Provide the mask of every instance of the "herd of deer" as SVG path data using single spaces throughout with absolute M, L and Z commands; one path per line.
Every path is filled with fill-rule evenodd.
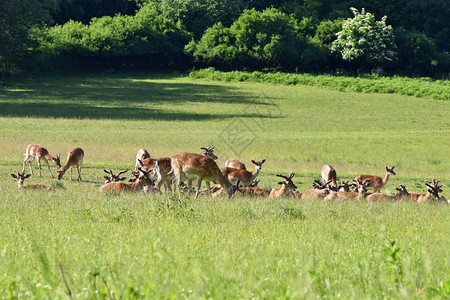
M 291 179 L 296 175 L 292 172 L 287 176 L 275 174 L 284 180 L 277 182 L 281 187 L 270 190 L 256 186 L 260 182 L 256 178 L 266 160 L 256 161 L 251 161 L 255 166 L 254 171 L 248 171 L 243 163 L 235 159 L 230 159 L 225 162 L 225 167 L 219 168 L 216 162 L 218 157 L 213 153 L 214 147 L 202 147 L 203 154 L 182 152 L 170 157 L 152 159 L 147 149 L 140 149 L 137 154 L 135 168 L 132 172 L 133 177 L 127 183 L 123 182 L 126 178 L 120 176 L 129 170 L 121 171 L 116 175 L 110 170 L 102 170 L 108 174 L 105 183 L 99 188 L 99 192 L 112 191 L 120 192 L 135 191 L 142 191 L 149 194 L 160 194 L 162 185 L 167 192 L 189 193 L 195 191 L 195 198 L 204 194 L 216 197 L 221 195 L 230 197 L 255 196 L 262 196 L 272 198 L 286 197 L 331 200 L 355 199 L 360 200 L 411 200 L 419 203 L 426 202 L 443 202 L 450 203 L 444 196 L 440 196 L 442 186 L 438 180 L 426 181 L 427 193 L 423 194 L 409 193 L 404 185 L 397 186 L 395 195 L 387 195 L 380 192 L 387 182 L 391 175 L 396 175 L 393 168 L 386 167 L 385 177 L 362 175 L 356 176 L 351 184 L 347 181 L 343 181 L 338 185 L 336 171 L 330 164 L 325 164 L 321 170 L 322 182 L 315 180 L 313 187 L 302 192 L 296 191 L 297 187 Z M 50 159 L 58 168 L 57 172 L 59 181 L 68 169 L 71 169 L 70 180 L 72 180 L 72 168 L 76 166 L 78 171 L 78 180 L 81 181 L 81 167 L 85 152 L 80 148 L 75 148 L 68 154 L 66 164 L 61 168 L 60 155 L 51 156 L 45 147 L 35 144 L 27 145 L 22 171 L 10 175 L 17 180 L 19 189 L 31 189 L 52 190 L 51 186 L 33 184 L 23 186 L 24 180 L 34 174 L 30 163 L 37 158 L 39 173 L 41 178 L 41 158 L 45 162 L 52 178 L 54 178 L 48 162 Z M 25 174 L 25 167 L 27 160 L 31 174 Z M 202 191 L 201 187 L 203 180 L 208 188 Z M 196 179 L 196 188 L 192 189 L 192 183 Z M 368 193 L 368 188 L 373 188 L 373 193 Z M 210 182 L 216 183 L 214 187 L 210 187 Z

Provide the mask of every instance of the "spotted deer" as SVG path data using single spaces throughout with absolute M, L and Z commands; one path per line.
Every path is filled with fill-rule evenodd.
M 225 167 L 228 168 L 232 168 L 242 170 L 246 170 L 246 168 L 245 164 L 236 159 L 228 159 L 225 163 Z
M 29 184 L 24 186 L 23 184 L 25 179 L 29 178 L 32 175 L 30 174 L 26 174 L 22 172 L 20 174 L 19 172 L 16 174 L 11 174 L 11 176 L 17 180 L 19 189 L 31 190 L 35 190 L 52 191 L 53 189 L 52 187 L 44 185 L 36 184 Z
M 72 182 L 72 170 L 74 166 L 76 166 L 78 171 L 78 181 L 81 181 L 81 170 L 82 164 L 84 157 L 84 152 L 81 148 L 77 147 L 70 152 L 68 153 L 66 165 L 59 170 L 58 171 L 58 180 L 61 180 L 63 176 L 70 167 L 70 179 Z
M 38 166 L 39 172 L 39 177 L 41 177 L 41 165 L 40 161 L 42 158 L 46 164 L 50 174 L 51 178 L 54 178 L 48 163 L 49 160 L 56 164 L 58 169 L 61 168 L 60 159 L 60 154 L 58 154 L 54 157 L 50 155 L 47 149 L 37 144 L 30 144 L 26 147 L 25 158 L 23 162 L 23 167 L 21 172 L 24 173 L 25 167 L 26 162 L 28 161 L 29 168 L 32 175 L 33 171 L 31 165 L 31 164 L 34 159 L 37 159 Z
M 227 177 L 230 182 L 233 183 L 237 182 L 237 180 L 239 180 L 242 186 L 246 187 L 247 186 L 257 177 L 262 167 L 262 166 L 266 160 L 264 159 L 261 161 L 256 161 L 252 160 L 251 162 L 255 165 L 255 170 L 252 172 L 246 170 L 230 168 L 228 167 L 222 168 L 220 169 L 223 175 Z
M 390 168 L 386 166 L 386 172 L 384 177 L 383 178 L 378 176 L 368 175 L 360 175 L 355 177 L 354 179 L 358 181 L 364 181 L 368 179 L 370 179 L 370 183 L 367 187 L 372 187 L 374 193 L 380 192 L 383 187 L 385 186 L 388 181 L 388 180 L 391 175 L 395 176 L 396 174 L 394 171 L 395 165 L 391 168 Z
M 207 190 L 210 191 L 210 182 L 213 181 L 221 185 L 225 190 L 229 198 L 230 198 L 236 189 L 222 173 L 214 160 L 210 157 L 195 153 L 182 152 L 174 155 L 171 160 L 172 167 L 175 178 L 175 185 L 180 189 L 182 181 L 190 176 L 196 176 L 197 180 L 197 189 L 194 198 L 197 198 L 200 190 L 202 181 L 205 181 L 207 186 Z
M 289 196 L 289 192 L 291 191 L 295 191 L 297 187 L 292 181 L 292 179 L 295 175 L 295 173 L 290 173 L 289 176 L 285 176 L 281 174 L 276 174 L 277 177 L 281 177 L 285 180 L 278 183 L 282 187 L 278 188 L 274 188 L 270 193 L 269 198 L 279 198 L 285 196 L 285 197 Z

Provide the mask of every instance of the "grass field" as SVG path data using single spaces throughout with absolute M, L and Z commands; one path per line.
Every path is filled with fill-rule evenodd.
M 219 82 L 164 75 L 106 76 L 51 78 L 4 84 L 0 89 L 0 206 L 2 225 L 0 232 L 0 293 L 7 297 L 64 298 L 69 294 L 77 298 L 343 298 L 450 298 L 450 209 L 444 205 L 416 205 L 409 203 L 329 203 L 283 199 L 278 201 L 246 199 L 229 201 L 205 198 L 195 201 L 188 197 L 178 200 L 170 195 L 155 197 L 140 195 L 101 195 L 96 192 L 103 179 L 103 168 L 116 170 L 133 167 L 136 150 L 146 147 L 153 157 L 171 156 L 182 151 L 199 152 L 201 146 L 214 145 L 220 166 L 229 157 L 239 158 L 249 166 L 251 159 L 267 159 L 260 174 L 260 186 L 276 187 L 276 173 L 296 172 L 294 179 L 300 190 L 309 188 L 313 179 L 320 177 L 320 169 L 324 163 L 331 163 L 338 172 L 338 180 L 348 180 L 361 173 L 384 175 L 385 166 L 396 166 L 397 176 L 391 178 L 384 191 L 392 194 L 397 185 L 405 183 L 410 191 L 424 192 L 423 179 L 440 178 L 446 198 L 450 197 L 450 102 L 390 94 L 364 94 L 332 91 L 323 88 L 238 82 Z M 50 178 L 45 166 L 42 171 L 43 177 L 32 176 L 27 182 L 49 184 L 56 188 L 56 192 L 17 192 L 17 185 L 9 174 L 21 170 L 25 146 L 33 142 L 44 145 L 52 154 L 61 153 L 63 163 L 68 152 L 78 146 L 85 150 L 83 182 L 70 182 L 68 172 L 61 182 Z

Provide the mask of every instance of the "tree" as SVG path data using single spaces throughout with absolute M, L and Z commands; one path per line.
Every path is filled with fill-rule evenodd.
M 380 21 L 376 21 L 374 15 L 368 12 L 366 13 L 364 7 L 361 12 L 352 7 L 351 10 L 354 14 L 354 18 L 350 18 L 344 21 L 342 26 L 342 30 L 337 33 L 337 38 L 332 44 L 332 50 L 340 53 L 343 60 L 356 63 L 361 68 L 379 65 L 383 65 L 394 60 L 396 55 L 394 37 L 392 26 L 386 25 L 386 15 Z

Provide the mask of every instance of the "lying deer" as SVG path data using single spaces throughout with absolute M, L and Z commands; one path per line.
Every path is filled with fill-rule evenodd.
M 80 148 L 77 147 L 70 152 L 68 153 L 66 165 L 59 170 L 58 171 L 58 180 L 61 180 L 66 171 L 70 168 L 70 179 L 72 182 L 72 170 L 74 166 L 76 166 L 78 171 L 78 181 L 81 181 L 81 169 L 84 156 L 84 151 Z
M 262 167 L 262 166 L 266 160 L 264 159 L 261 161 L 256 161 L 252 160 L 251 162 L 255 165 L 255 170 L 252 172 L 246 170 L 230 168 L 228 167 L 222 168 L 220 169 L 223 175 L 227 177 L 230 182 L 233 183 L 237 182 L 237 180 L 239 180 L 242 186 L 246 187 L 247 186 L 257 177 Z
M 120 193 L 125 192 L 131 192 L 142 191 L 144 186 L 148 185 L 153 186 L 153 181 L 151 180 L 149 175 L 151 171 L 146 171 L 139 167 L 138 168 L 139 173 L 136 174 L 136 178 L 130 179 L 131 183 L 117 182 L 111 182 L 107 184 L 103 185 L 99 188 L 99 192 L 103 192 L 113 190 Z
M 313 188 L 312 189 L 308 189 L 302 192 L 302 198 L 307 199 L 323 199 L 329 194 L 329 190 L 327 187 L 332 182 L 330 181 L 329 181 L 324 184 L 321 182 L 317 180 L 315 180 L 313 184 Z
M 41 166 L 40 159 L 44 160 L 48 168 L 51 178 L 54 178 L 48 163 L 48 160 L 51 160 L 56 165 L 58 169 L 61 168 L 60 159 L 60 154 L 58 154 L 54 157 L 50 155 L 47 149 L 39 145 L 35 144 L 30 144 L 26 147 L 25 158 L 23 164 L 23 168 L 21 172 L 24 173 L 25 167 L 27 160 L 29 165 L 30 173 L 33 174 L 33 170 L 32 169 L 31 164 L 34 159 L 37 159 L 38 166 L 39 172 L 39 177 L 41 177 Z
M 364 181 L 368 179 L 370 179 L 370 183 L 368 187 L 372 187 L 374 193 L 380 192 L 383 187 L 385 186 L 388 181 L 390 175 L 394 175 L 395 177 L 396 173 L 394 171 L 395 166 L 394 165 L 391 169 L 386 166 L 386 172 L 384 177 L 383 178 L 378 176 L 368 175 L 360 175 L 354 178 L 355 180 L 360 181 Z
M 11 174 L 11 176 L 17 180 L 19 189 L 33 190 L 37 190 L 52 191 L 53 189 L 52 187 L 44 185 L 36 184 L 29 184 L 24 186 L 23 184 L 25 179 L 29 178 L 32 175 L 30 174 L 25 175 L 25 173 L 21 172 L 20 174 L 19 172 L 16 174 Z
M 355 179 L 353 180 L 356 186 L 357 186 L 358 192 L 345 192 L 335 191 L 332 189 L 329 190 L 329 194 L 323 199 L 326 200 L 344 200 L 351 199 L 362 200 L 366 198 L 367 194 L 367 188 L 370 184 L 371 180 L 370 178 L 363 180 L 357 180 Z
M 409 194 L 406 189 L 405 185 L 400 185 L 400 186 L 396 188 L 396 192 L 395 195 L 388 195 L 380 193 L 373 193 L 367 196 L 366 199 L 368 201 L 372 201 L 389 200 L 393 201 L 400 200 L 404 197 L 408 196 Z
M 126 180 L 126 178 L 124 177 L 120 177 L 120 175 L 125 173 L 129 171 L 127 170 L 119 172 L 116 176 L 112 171 L 113 170 L 106 171 L 108 170 L 103 169 L 104 172 L 110 175 L 106 176 L 104 176 L 105 180 L 106 180 L 104 184 L 106 184 L 112 182 L 118 182 Z
M 274 188 L 270 193 L 269 198 L 279 198 L 285 196 L 289 196 L 289 192 L 291 191 L 295 191 L 297 187 L 292 181 L 292 179 L 295 175 L 295 173 L 290 173 L 289 176 L 285 176 L 281 174 L 277 174 L 275 175 L 284 179 L 285 180 L 278 183 L 282 186 L 279 188 Z

